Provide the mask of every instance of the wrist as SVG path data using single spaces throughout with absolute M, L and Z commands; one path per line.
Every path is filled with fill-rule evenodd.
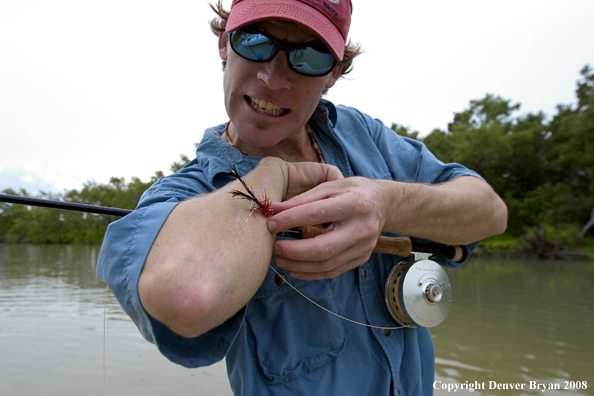
M 246 183 L 258 199 L 267 199 L 273 202 L 281 202 L 285 196 L 287 183 L 287 174 L 285 161 L 274 157 L 265 157 L 260 162 L 244 179 Z
M 423 208 L 426 195 L 419 190 L 429 187 L 427 185 L 386 180 L 379 180 L 382 190 L 382 200 L 385 220 L 384 231 L 391 232 L 403 235 L 410 235 L 410 232 L 415 229 L 415 225 L 423 220 L 418 217 L 423 215 Z
M 382 223 L 382 231 L 390 231 L 391 225 L 396 221 L 394 207 L 397 197 L 397 195 L 394 183 L 392 181 L 377 179 L 379 180 L 373 180 L 376 188 L 376 192 L 377 196 L 376 203 L 378 207 L 379 213 Z

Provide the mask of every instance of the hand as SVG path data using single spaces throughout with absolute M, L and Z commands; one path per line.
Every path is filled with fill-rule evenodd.
M 309 162 L 287 162 L 275 157 L 267 157 L 262 159 L 256 168 L 245 176 L 244 179 L 253 191 L 256 196 L 260 197 L 265 195 L 273 200 L 284 201 L 313 188 L 324 182 L 333 181 L 344 178 L 338 168 L 332 165 Z
M 308 162 L 296 162 L 298 163 L 283 162 L 286 170 L 286 181 L 284 199 L 285 201 L 314 188 L 323 183 L 339 180 L 344 178 L 342 174 L 338 168 L 332 165 Z
M 235 314 L 250 301 L 264 280 L 269 268 L 275 236 L 266 227 L 267 218 L 256 214 L 249 221 L 245 221 L 250 203 L 232 198 L 231 191 L 245 189 L 237 179 L 217 191 L 184 201 L 173 209 L 157 235 L 144 265 L 138 284 L 138 292 L 143 306 L 147 312 L 177 334 L 187 338 L 194 338 L 216 327 Z M 259 198 L 280 201 L 313 188 L 321 183 L 341 179 L 342 175 L 335 166 L 313 163 L 288 163 L 277 158 L 268 157 L 261 160 L 259 165 L 244 177 L 247 186 Z
M 332 224 L 323 234 L 311 239 L 290 241 L 276 241 L 273 250 L 276 255 L 276 265 L 289 270 L 292 277 L 309 280 L 333 278 L 364 263 L 369 259 L 384 225 L 384 214 L 388 204 L 382 186 L 382 182 L 359 177 L 353 177 L 324 183 L 285 202 L 272 204 L 276 214 L 268 220 L 268 225 L 270 232 L 280 232 L 297 226 L 316 225 L 331 222 Z

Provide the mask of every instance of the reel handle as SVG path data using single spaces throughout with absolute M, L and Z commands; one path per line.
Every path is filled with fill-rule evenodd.
M 395 255 L 402 257 L 407 257 L 413 252 L 432 254 L 432 258 L 443 258 L 450 259 L 457 262 L 461 262 L 465 260 L 468 255 L 464 246 L 460 246 L 446 245 L 434 243 L 428 244 L 413 244 L 410 238 L 406 237 L 396 237 L 380 236 L 373 252 Z M 313 238 L 324 233 L 326 228 L 314 226 L 303 226 L 299 228 L 301 232 L 301 239 Z

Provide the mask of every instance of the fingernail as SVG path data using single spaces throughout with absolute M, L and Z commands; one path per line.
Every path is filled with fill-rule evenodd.
M 276 233 L 278 226 L 277 222 L 273 221 L 268 221 L 267 225 L 269 230 L 269 232 L 274 233 L 272 234 Z
M 278 256 L 282 255 L 282 251 L 278 243 L 274 243 L 273 248 L 273 253 Z
M 280 268 L 286 268 L 286 261 L 284 259 L 277 257 L 275 261 L 276 266 Z

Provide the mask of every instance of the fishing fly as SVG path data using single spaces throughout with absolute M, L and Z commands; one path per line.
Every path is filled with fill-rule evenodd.
M 437 244 L 415 244 L 408 238 L 386 237 L 381 235 L 374 252 L 394 255 L 408 258 L 394 266 L 387 278 L 385 285 L 385 301 L 389 311 L 398 326 L 391 327 L 372 325 L 352 320 L 321 305 L 308 297 L 287 281 L 286 276 L 277 271 L 271 264 L 270 267 L 279 277 L 283 277 L 286 284 L 305 299 L 319 308 L 341 319 L 357 325 L 385 330 L 398 329 L 408 327 L 433 327 L 441 323 L 449 312 L 452 302 L 451 284 L 447 275 L 441 266 L 428 258 L 445 258 L 461 263 L 467 258 L 467 250 L 462 246 L 452 246 Z M 0 193 L 0 202 L 78 211 L 124 217 L 132 211 L 122 209 L 16 196 Z M 233 196 L 251 201 L 250 216 L 255 210 L 268 217 L 273 215 L 272 202 L 265 196 L 260 201 L 247 185 L 236 169 L 232 165 L 232 173 L 240 182 L 248 193 L 235 190 L 230 191 Z M 302 226 L 299 231 L 289 230 L 282 232 L 280 236 L 294 237 L 294 233 L 299 234 L 298 239 L 315 237 L 319 232 Z M 105 332 L 108 285 L 105 294 L 103 319 L 103 388 L 106 395 L 105 362 Z
M 247 192 L 247 194 L 243 192 L 236 190 L 231 191 L 233 198 L 238 197 L 251 201 L 250 209 L 251 211 L 249 217 L 256 211 L 267 217 L 274 215 L 271 205 L 272 205 L 272 201 L 267 198 L 265 192 L 263 199 L 259 200 L 253 192 L 249 188 L 234 166 L 232 166 L 232 175 L 238 179 L 243 186 Z M 252 208 L 255 202 L 255 206 L 252 210 Z

